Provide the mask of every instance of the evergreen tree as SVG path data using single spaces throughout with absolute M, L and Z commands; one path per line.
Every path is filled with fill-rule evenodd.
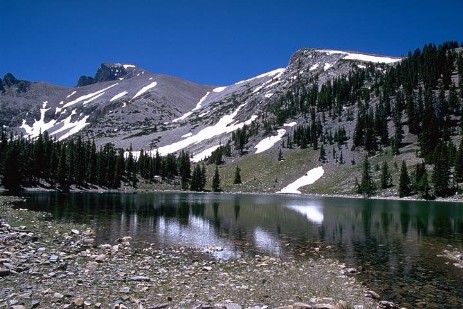
M 3 178 L 2 182 L 5 188 L 14 191 L 19 190 L 21 185 L 22 177 L 23 177 L 20 165 L 20 159 L 21 161 L 20 154 L 19 143 L 15 141 L 15 142 L 10 141 L 6 148 L 6 152 L 4 158 L 4 164 Z
M 399 185 L 399 197 L 402 197 L 409 196 L 411 192 L 411 183 L 410 178 L 405 160 L 403 160 L 400 172 Z
M 66 148 L 64 143 L 61 148 L 60 153 L 57 170 L 57 181 L 59 186 L 61 190 L 65 191 L 69 190 L 68 168 L 68 166 L 66 152 Z
M 447 196 L 450 192 L 450 167 L 449 152 L 447 144 L 441 141 L 436 147 L 434 154 L 434 166 L 432 176 L 432 182 L 434 186 L 434 191 L 437 196 Z
M 381 168 L 380 182 L 380 186 L 383 190 L 392 186 L 392 176 L 389 170 L 389 167 L 386 161 L 384 161 Z
M 130 145 L 130 146 L 126 162 L 126 175 L 129 181 L 133 187 L 136 187 L 137 183 L 136 163 L 134 158 L 133 156 L 133 152 L 132 145 Z
M 428 199 L 430 196 L 430 187 L 428 179 L 428 174 L 425 168 L 422 174 L 417 183 L 417 191 L 420 195 L 422 197 Z
M 212 181 L 212 191 L 215 192 L 220 192 L 221 190 L 220 185 L 220 181 L 221 183 L 218 167 L 216 164 L 215 171 Z
M 362 178 L 360 184 L 359 184 L 357 189 L 357 193 L 362 194 L 366 196 L 371 196 L 375 193 L 376 189 L 376 187 L 374 183 L 372 175 L 371 168 L 368 158 L 368 154 L 367 156 L 366 154 L 363 166 Z
M 241 178 L 240 171 L 242 170 L 237 166 L 236 165 L 234 180 L 234 184 L 240 184 L 242 183 Z
M 200 176 L 201 183 L 200 181 L 201 188 L 200 186 L 201 190 L 199 191 L 204 191 L 206 186 L 207 181 L 206 168 L 204 164 L 204 162 L 201 167 L 201 172 Z
M 326 153 L 324 147 L 324 146 L 322 143 L 320 147 L 319 161 L 322 161 L 320 162 L 325 163 L 326 161 Z
M 179 159 L 179 172 L 181 179 L 181 184 L 183 189 L 187 189 L 188 187 L 188 183 L 191 177 L 191 165 L 189 155 L 189 153 L 187 152 L 182 151 L 180 154 Z
M 463 182 L 463 138 L 462 138 L 459 146 L 455 161 L 455 178 L 456 182 Z
M 190 184 L 190 190 L 195 191 L 202 191 L 202 187 L 201 186 L 202 182 L 201 175 L 201 166 L 198 164 L 197 163 L 195 167 L 194 167 L 192 176 Z

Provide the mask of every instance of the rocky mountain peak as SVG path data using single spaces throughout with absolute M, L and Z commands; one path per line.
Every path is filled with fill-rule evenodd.
M 76 86 L 79 87 L 90 85 L 96 83 L 109 81 L 120 80 L 132 77 L 136 74 L 133 73 L 140 71 L 136 66 L 131 64 L 111 63 L 102 63 L 99 68 L 98 68 L 94 77 L 88 76 L 81 76 Z

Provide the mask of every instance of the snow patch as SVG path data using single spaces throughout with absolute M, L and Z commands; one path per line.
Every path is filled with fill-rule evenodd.
M 283 126 L 288 127 L 292 127 L 298 124 L 296 123 L 298 122 L 290 122 L 292 123 L 287 123 L 283 124 Z
M 228 87 L 225 86 L 223 87 L 218 87 L 212 90 L 214 91 L 212 92 L 219 93 L 223 91 Z
M 95 96 L 99 95 L 103 93 L 107 90 L 119 84 L 117 83 L 114 84 L 106 88 L 100 90 L 96 92 L 85 95 L 78 98 L 65 104 L 62 108 L 66 108 L 80 102 L 91 98 Z M 85 102 L 87 103 L 91 101 L 92 100 Z
M 237 85 L 251 81 L 255 79 L 257 79 L 265 77 L 272 77 L 276 75 L 278 75 L 277 78 L 281 76 L 281 74 L 287 69 L 283 68 L 278 68 L 278 69 L 270 71 L 271 72 L 264 73 L 246 80 L 238 81 L 240 82 L 235 83 L 235 85 Z
M 344 59 L 351 60 L 358 60 L 367 62 L 382 63 L 388 63 L 386 64 L 397 62 L 403 60 L 400 58 L 396 58 L 381 56 L 368 55 L 359 53 L 352 53 L 343 51 L 335 50 L 318 50 L 319 52 L 323 52 L 329 55 L 337 54 L 346 55 L 342 58 Z
M 90 123 L 85 122 L 89 117 L 88 115 L 81 119 L 76 121 L 77 122 L 71 122 L 71 118 L 75 113 L 75 111 L 73 111 L 70 116 L 65 119 L 59 123 L 57 124 L 62 124 L 62 127 L 56 131 L 53 132 L 49 135 L 55 135 L 59 133 L 67 131 L 64 135 L 63 135 L 57 140 L 61 141 L 74 134 L 78 132 Z
M 273 93 L 268 93 L 264 95 L 265 98 L 269 98 L 274 95 L 273 94 Z
M 124 91 L 122 92 L 118 94 L 117 94 L 110 99 L 110 102 L 114 101 L 126 95 L 127 94 L 129 93 L 126 91 Z
M 325 63 L 324 67 L 324 71 L 328 70 L 329 68 L 333 66 L 333 65 L 329 63 Z
M 319 66 L 319 64 L 317 63 L 313 65 L 309 68 L 309 72 L 310 71 L 316 70 Z
M 131 101 L 133 100 L 144 93 L 150 89 L 155 87 L 157 84 L 157 82 L 153 82 L 151 83 L 139 90 L 131 100 Z
M 123 64 L 124 69 L 133 68 L 135 68 L 135 65 L 129 64 Z
M 190 132 L 181 136 L 182 138 L 186 138 L 192 136 L 193 135 L 192 132 Z
M 199 101 L 194 109 L 189 112 L 186 113 L 180 117 L 173 120 L 172 121 L 173 123 L 177 122 L 181 120 L 183 120 L 191 115 L 194 111 L 199 110 L 202 106 L 202 104 L 207 97 L 210 93 L 211 92 L 207 92 Z
M 205 128 L 200 131 L 196 134 L 184 139 L 168 145 L 160 147 L 156 150 L 163 156 L 170 153 L 174 153 L 191 145 L 196 144 L 222 134 L 226 133 L 230 133 L 246 125 L 250 125 L 259 116 L 255 115 L 251 116 L 250 119 L 240 123 L 234 123 L 234 118 L 238 113 L 247 103 L 243 103 L 242 105 L 238 106 L 236 110 L 232 113 L 228 115 L 223 116 L 216 124 Z M 155 149 L 152 153 L 156 153 Z
M 220 147 L 220 145 L 216 145 L 206 149 L 203 151 L 193 156 L 192 161 L 192 162 L 196 163 L 202 161 L 200 160 L 204 160 L 206 157 L 210 157 L 213 151 L 214 151 Z
M 77 92 L 75 91 L 74 91 L 66 97 L 66 99 L 70 98 L 72 96 Z
M 24 118 L 21 127 L 22 128 L 26 131 L 26 133 L 29 137 L 34 138 L 38 137 L 40 133 L 45 131 L 51 128 L 55 125 L 56 121 L 56 120 L 52 119 L 47 124 L 44 120 L 45 118 L 45 114 L 50 108 L 46 108 L 48 101 L 44 101 L 42 107 L 42 109 L 40 109 L 40 119 L 35 121 L 32 126 L 30 126 L 26 124 L 26 120 Z
M 281 190 L 276 193 L 298 194 L 302 194 L 301 193 L 298 189 L 304 186 L 306 186 L 312 184 L 322 177 L 324 173 L 324 170 L 322 166 L 320 166 L 310 170 L 303 176 L 298 179 Z
M 358 60 L 367 62 L 380 63 L 384 63 L 388 64 L 396 62 L 401 61 L 401 59 L 395 58 L 378 56 L 368 55 L 362 54 L 350 53 L 343 59 L 354 60 Z
M 268 137 L 260 141 L 254 148 L 256 148 L 256 154 L 261 153 L 269 149 L 275 144 L 280 141 L 286 132 L 286 130 L 284 129 L 279 129 L 277 135 Z

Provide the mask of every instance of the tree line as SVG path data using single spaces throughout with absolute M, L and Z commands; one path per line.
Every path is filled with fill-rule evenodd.
M 139 180 L 156 181 L 156 176 L 175 184 L 180 184 L 182 188 L 197 191 L 205 191 L 207 179 L 205 164 L 197 164 L 192 168 L 189 153 L 182 151 L 179 155 L 171 154 L 162 157 L 157 152 L 154 156 L 142 150 L 136 157 L 131 147 L 127 152 L 121 148 L 116 148 L 111 142 L 98 148 L 93 140 L 83 140 L 80 136 L 62 141 L 58 141 L 51 137 L 47 132 L 41 133 L 34 139 L 14 136 L 12 133 L 8 134 L 2 127 L 0 135 L 0 176 L 1 184 L 6 188 L 12 190 L 18 190 L 22 187 L 32 187 L 41 185 L 66 191 L 73 185 L 84 188 L 95 186 L 111 189 L 116 189 L 121 187 L 123 183 L 136 188 Z M 220 176 L 216 175 L 214 190 L 220 191 Z
M 399 197 L 406 197 L 417 193 L 420 197 L 428 199 L 436 197 L 442 197 L 449 196 L 455 193 L 458 188 L 458 183 L 463 182 L 463 138 L 457 150 L 452 143 L 439 142 L 434 152 L 434 162 L 432 168 L 423 161 L 414 166 L 414 170 L 410 172 L 404 159 L 401 165 L 397 190 Z M 377 165 L 374 169 L 380 172 L 379 181 L 373 176 L 373 171 L 367 154 L 363 163 L 361 182 L 356 179 L 356 187 L 357 193 L 367 196 L 373 196 L 377 191 L 378 187 L 382 189 L 387 189 L 394 186 L 390 167 L 385 160 L 381 166 Z

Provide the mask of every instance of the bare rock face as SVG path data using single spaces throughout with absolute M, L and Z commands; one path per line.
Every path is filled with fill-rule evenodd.
M 127 71 L 123 65 L 119 64 L 113 64 L 103 63 L 98 69 L 93 80 L 94 83 L 97 83 L 101 82 L 119 80 L 117 79 L 122 78 L 127 75 Z

